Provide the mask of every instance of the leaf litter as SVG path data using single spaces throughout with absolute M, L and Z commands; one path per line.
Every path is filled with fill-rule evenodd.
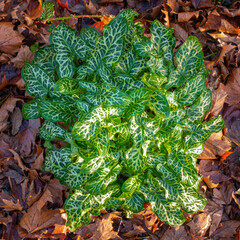
M 0 60 L 1 64 L 0 83 L 0 191 L 0 236 L 4 239 L 42 238 L 55 239 L 211 239 L 235 239 L 239 236 L 240 216 L 240 159 L 240 121 L 239 72 L 240 58 L 239 50 L 240 42 L 238 26 L 240 1 L 226 1 L 222 4 L 207 0 L 177 1 L 178 0 L 154 1 L 95 1 L 59 0 L 54 8 L 53 17 L 75 16 L 75 14 L 96 15 L 102 16 L 102 21 L 95 18 L 83 18 L 66 20 L 70 26 L 78 29 L 93 26 L 101 32 L 104 22 L 124 8 L 136 10 L 140 13 L 140 19 L 145 23 L 147 36 L 149 25 L 147 21 L 157 18 L 163 23 L 174 28 L 178 46 L 190 35 L 196 35 L 202 43 L 206 65 L 211 70 L 207 85 L 213 92 L 213 103 L 211 109 L 205 118 L 211 118 L 219 114 L 223 115 L 226 125 L 223 131 L 212 135 L 204 145 L 204 150 L 198 161 L 198 170 L 203 179 L 199 190 L 208 200 L 208 204 L 202 212 L 188 216 L 188 222 L 177 228 L 170 227 L 158 220 L 148 207 L 138 214 L 134 214 L 133 219 L 126 219 L 121 212 L 111 212 L 103 211 L 101 215 L 93 218 L 90 224 L 82 227 L 74 233 L 70 233 L 66 225 L 66 215 L 61 208 L 68 194 L 68 189 L 59 183 L 51 173 L 40 171 L 44 161 L 44 147 L 38 136 L 38 127 L 42 124 L 40 120 L 24 120 L 20 111 L 24 102 L 29 101 L 29 97 L 22 88 L 20 70 L 25 61 L 31 61 L 33 57 L 30 47 L 38 42 L 40 47 L 48 43 L 50 23 L 44 23 L 37 19 L 42 15 L 42 5 L 40 0 L 17 2 L 5 1 L 0 3 Z M 53 23 L 58 24 L 59 20 Z

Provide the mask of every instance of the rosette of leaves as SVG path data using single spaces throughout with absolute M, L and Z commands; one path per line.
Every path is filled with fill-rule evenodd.
M 80 35 L 63 22 L 52 30 L 50 38 L 50 45 L 39 49 L 33 62 L 25 64 L 22 70 L 27 92 L 36 98 L 23 106 L 23 116 L 28 119 L 43 117 L 45 121 L 40 129 L 40 137 L 45 139 L 45 144 L 48 148 L 44 169 L 52 172 L 57 179 L 71 189 L 70 194 L 64 205 L 68 218 L 68 224 L 72 231 L 84 224 L 89 224 L 91 215 L 98 215 L 103 209 L 124 210 L 127 217 L 131 217 L 133 213 L 140 212 L 145 202 L 149 202 L 152 209 L 160 220 L 174 226 L 180 225 L 186 220 L 182 212 L 196 212 L 204 208 L 206 201 L 197 191 L 201 179 L 195 167 L 198 155 L 202 152 L 204 143 L 212 133 L 220 131 L 225 126 L 221 116 L 203 123 L 204 114 L 209 111 L 211 104 L 211 91 L 205 87 L 208 71 L 204 68 L 202 46 L 196 37 L 191 36 L 173 53 L 176 41 L 173 35 L 173 29 L 165 26 L 157 20 L 152 22 L 150 39 L 143 36 L 143 25 L 139 22 L 132 23 L 137 12 L 124 10 L 105 26 L 101 36 L 95 29 L 82 29 Z M 51 142 L 55 139 L 65 141 L 67 146 L 55 150 Z

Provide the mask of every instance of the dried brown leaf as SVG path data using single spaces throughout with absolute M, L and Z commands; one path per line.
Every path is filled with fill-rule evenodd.
M 1 35 L 0 42 L 0 50 L 5 53 L 9 54 L 13 54 L 17 52 L 21 46 L 24 38 L 19 32 L 14 30 L 14 25 L 10 22 L 0 22 L 0 37 Z
M 11 97 L 9 97 L 2 105 L 0 109 L 0 131 L 3 131 L 7 129 L 8 125 L 8 121 L 7 121 L 10 114 L 11 113 L 12 113 L 16 105 L 17 101 L 22 101 L 22 100 L 17 98 Z
M 228 95 L 226 101 L 229 105 L 233 105 L 239 103 L 240 101 L 240 68 L 234 68 L 232 71 L 230 76 L 227 82 L 226 87 L 226 91 Z
M 220 83 L 220 84 L 217 90 L 213 91 L 212 96 L 212 105 L 210 110 L 209 113 L 214 116 L 218 116 L 222 109 L 226 98 L 227 98 L 227 92 L 226 88 L 224 84 Z
M 40 126 L 40 119 L 33 119 L 35 120 L 30 119 L 27 128 L 19 132 L 15 137 L 17 141 L 16 146 L 15 146 L 18 150 L 19 153 L 20 151 L 20 156 L 23 157 L 29 156 L 31 153 L 35 145 L 35 139 L 39 131 L 38 129 Z
M 186 224 L 190 227 L 190 233 L 193 235 L 204 236 L 211 225 L 211 215 L 206 213 L 201 213 L 194 216 L 193 220 Z
M 230 177 L 228 177 L 221 172 L 218 165 L 218 161 L 212 160 L 201 160 L 198 166 L 199 172 L 205 182 L 209 188 L 213 188 L 218 187 L 220 183 L 226 181 L 230 179 Z
M 16 107 L 13 112 L 10 116 L 10 120 L 12 124 L 12 129 L 11 131 L 12 135 L 13 135 L 17 134 L 22 123 L 23 118 L 22 113 L 20 109 L 21 108 Z
M 184 12 L 178 13 L 178 22 L 188 22 L 191 18 L 195 16 L 197 18 L 199 17 L 200 11 L 199 9 L 198 11 L 190 12 Z
M 164 240 L 176 239 L 179 240 L 189 240 L 191 239 L 186 230 L 184 226 L 183 225 L 178 227 L 173 227 L 169 229 L 166 231 L 161 239 Z
M 238 229 L 240 225 L 240 221 L 234 220 L 228 220 L 230 221 L 225 221 L 221 223 L 221 225 L 212 235 L 213 239 L 225 239 L 233 237 L 237 235 L 237 227 Z
M 0 194 L 0 208 L 2 208 L 6 211 L 17 211 L 15 210 L 21 211 L 22 209 L 22 207 L 19 201 L 19 199 L 14 199 L 14 198 L 3 191 Z
M 171 24 L 171 27 L 174 27 L 174 34 L 177 40 L 183 42 L 187 39 L 188 35 L 188 33 L 178 24 Z
M 28 46 L 21 46 L 21 47 L 16 57 L 11 60 L 11 61 L 14 65 L 14 67 L 18 68 L 22 68 L 23 66 L 25 61 L 30 62 L 34 59 L 34 53 L 31 52 Z
M 231 143 L 224 138 L 221 130 L 219 133 L 213 133 L 210 137 L 204 144 L 204 149 L 200 156 L 199 155 L 199 159 L 217 159 L 218 156 L 222 156 L 223 154 L 231 149 Z

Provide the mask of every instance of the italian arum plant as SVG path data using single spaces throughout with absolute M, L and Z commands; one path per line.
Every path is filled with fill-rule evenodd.
M 142 210 L 145 202 L 149 202 L 152 209 L 160 220 L 174 226 L 180 225 L 186 220 L 182 212 L 196 212 L 204 208 L 206 201 L 197 191 L 201 179 L 195 167 L 197 158 L 203 149 L 203 144 L 213 132 L 219 132 L 225 125 L 221 116 L 203 123 L 203 115 L 210 110 L 211 102 L 211 91 L 205 87 L 208 71 L 204 68 L 202 46 L 196 37 L 191 36 L 173 53 L 176 41 L 173 35 L 173 29 L 166 27 L 157 20 L 152 23 L 150 39 L 143 36 L 144 28 L 140 22 L 132 23 L 137 12 L 124 10 L 105 26 L 101 35 L 94 29 L 83 29 L 79 35 L 63 22 L 53 29 L 50 38 L 50 45 L 39 49 L 33 62 L 25 64 L 22 70 L 27 92 L 36 98 L 23 106 L 24 118 L 31 119 L 42 117 L 46 120 L 40 129 L 40 137 L 45 140 L 45 144 L 48 148 L 44 169 L 53 173 L 55 177 L 70 188 L 70 195 L 63 206 L 68 214 L 68 224 L 72 231 L 84 224 L 89 224 L 91 215 L 99 215 L 102 209 L 125 210 L 127 218 Z M 54 148 L 51 141 L 55 139 L 65 141 L 67 146 L 59 149 Z

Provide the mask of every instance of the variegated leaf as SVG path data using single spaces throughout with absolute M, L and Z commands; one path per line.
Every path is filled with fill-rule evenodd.
M 29 94 L 39 99 L 41 99 L 47 96 L 49 92 L 53 91 L 54 87 L 54 82 L 53 80 L 43 69 L 36 65 L 28 63 L 25 63 L 24 67 L 22 69 L 22 77 L 26 84 L 26 89 Z

